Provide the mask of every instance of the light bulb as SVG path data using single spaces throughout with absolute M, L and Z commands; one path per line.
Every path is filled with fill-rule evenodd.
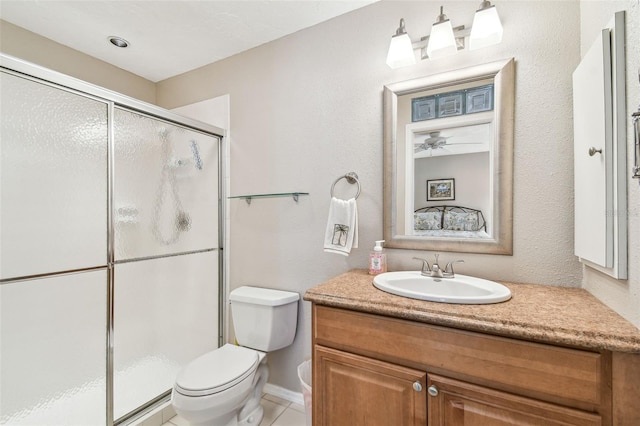
M 481 4 L 481 8 L 476 11 L 469 40 L 469 49 L 473 50 L 500 43 L 502 39 L 503 31 L 500 19 L 498 15 L 496 7 L 491 5 L 487 0 Z
M 441 6 L 437 22 L 433 24 L 427 47 L 427 54 L 429 58 L 436 58 L 451 55 L 457 53 L 457 46 L 451 23 L 443 12 L 443 7 Z
M 415 64 L 415 56 L 410 38 L 406 32 L 404 26 L 404 19 L 400 19 L 400 26 L 391 40 L 386 61 L 387 65 L 393 69 L 414 64 Z

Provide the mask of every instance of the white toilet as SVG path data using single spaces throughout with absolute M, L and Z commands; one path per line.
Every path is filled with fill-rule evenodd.
M 294 339 L 296 330 L 299 293 L 245 286 L 237 288 L 230 293 L 231 309 L 236 339 L 241 346 L 226 344 L 193 360 L 178 373 L 172 392 L 172 404 L 177 414 L 187 420 L 191 426 L 203 425 L 214 426 L 259 425 L 263 417 L 263 410 L 260 404 L 262 389 L 268 378 L 268 371 L 265 352 L 274 351 L 290 345 Z

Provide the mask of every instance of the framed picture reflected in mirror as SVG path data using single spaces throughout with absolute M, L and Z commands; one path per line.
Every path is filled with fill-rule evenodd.
M 447 178 L 449 179 L 427 180 L 427 201 L 434 201 L 455 200 L 455 178 Z

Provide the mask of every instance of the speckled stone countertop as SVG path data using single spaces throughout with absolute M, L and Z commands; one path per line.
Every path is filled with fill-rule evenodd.
M 640 330 L 605 305 L 584 289 L 525 284 L 502 283 L 512 291 L 512 298 L 506 302 L 484 305 L 467 305 L 439 303 L 406 298 L 383 292 L 372 285 L 373 277 L 364 270 L 353 270 L 338 276 L 307 291 L 303 299 L 318 304 L 461 329 L 542 342 L 590 349 L 640 353 Z

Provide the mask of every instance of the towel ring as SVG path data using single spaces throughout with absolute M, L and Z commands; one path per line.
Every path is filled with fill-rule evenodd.
M 360 183 L 358 179 L 358 175 L 354 172 L 350 172 L 340 177 L 333 182 L 331 189 L 331 197 L 335 196 L 334 195 L 334 189 L 336 184 L 342 179 L 346 179 L 348 183 L 353 184 L 357 184 L 357 193 L 355 197 L 356 200 L 360 195 L 361 189 Z

